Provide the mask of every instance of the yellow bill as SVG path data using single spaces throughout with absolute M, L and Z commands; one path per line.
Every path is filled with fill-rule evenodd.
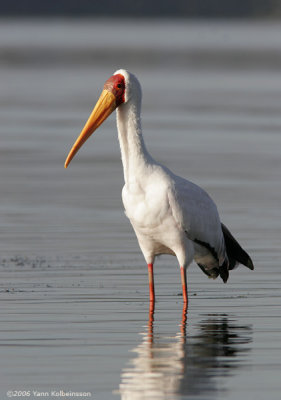
M 83 129 L 80 134 L 69 153 L 64 164 L 65 168 L 67 168 L 70 162 L 80 148 L 86 141 L 91 135 L 102 123 L 117 107 L 116 102 L 116 98 L 114 94 L 104 89 L 91 114 Z

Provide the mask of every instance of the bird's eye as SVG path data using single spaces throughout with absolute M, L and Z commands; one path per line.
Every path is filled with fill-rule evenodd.
M 121 88 L 121 84 L 117 84 L 117 88 Z

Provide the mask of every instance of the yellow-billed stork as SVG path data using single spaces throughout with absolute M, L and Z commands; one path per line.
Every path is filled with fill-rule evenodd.
M 137 78 L 131 72 L 121 69 L 113 74 L 105 83 L 100 97 L 84 128 L 71 149 L 65 162 L 66 168 L 79 149 L 89 137 L 116 108 L 117 110 L 117 126 L 124 172 L 125 184 L 122 191 L 122 197 L 126 214 L 133 227 L 148 267 L 150 296 L 150 301 L 154 303 L 155 297 L 153 267 L 156 255 L 169 254 L 176 256 L 180 267 L 184 304 L 188 301 L 186 277 L 186 269 L 194 259 L 201 269 L 208 277 L 215 278 L 219 275 L 225 283 L 228 279 L 229 271 L 240 263 L 253 270 L 254 266 L 250 257 L 241 247 L 228 230 L 221 222 L 215 203 L 203 189 L 193 183 L 178 176 L 152 158 L 146 148 L 142 133 L 141 122 L 141 87 Z

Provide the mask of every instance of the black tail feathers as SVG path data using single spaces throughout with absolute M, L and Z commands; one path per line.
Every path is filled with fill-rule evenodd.
M 205 268 L 205 266 L 199 263 L 198 264 L 198 265 L 203 272 L 210 278 L 215 279 L 219 276 L 221 277 L 225 284 L 227 282 L 229 275 L 228 266 L 226 262 L 224 262 L 222 266 L 213 268 L 208 270 L 208 269 Z
M 224 224 L 221 224 L 222 230 L 224 237 L 227 255 L 229 260 L 229 265 L 228 269 L 231 270 L 235 268 L 239 263 L 242 264 L 251 270 L 254 270 L 254 266 L 252 261 L 250 257 L 242 248 L 236 240 L 232 235 L 228 229 Z M 223 280 L 225 281 L 224 277 L 220 274 Z
M 222 265 L 209 269 L 205 266 L 199 263 L 198 264 L 202 271 L 209 277 L 214 279 L 220 276 L 224 283 L 226 283 L 229 277 L 229 270 L 231 270 L 238 266 L 238 264 L 242 264 L 251 270 L 255 269 L 253 263 L 249 255 L 242 248 L 237 241 L 232 235 L 228 229 L 225 225 L 221 224 L 223 234 L 226 248 L 226 251 L 229 263 L 225 260 Z M 195 242 L 200 244 L 205 247 L 213 254 L 214 258 L 217 258 L 212 247 L 205 243 L 195 239 Z
M 227 267 L 227 263 L 225 261 L 222 266 L 219 267 L 219 274 L 224 283 L 226 283 L 228 279 L 229 275 L 229 272 Z

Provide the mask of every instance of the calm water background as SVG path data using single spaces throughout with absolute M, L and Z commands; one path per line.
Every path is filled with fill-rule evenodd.
M 1 127 L 0 162 L 0 267 L 1 271 L 0 380 L 1 399 L 5 399 L 7 390 L 36 390 L 49 393 L 54 389 L 91 392 L 93 399 L 280 399 L 281 383 L 281 271 L 280 267 L 281 175 L 281 25 L 266 23 L 158 21 L 54 20 L 1 20 L 0 25 L 0 109 Z M 114 116 L 105 122 L 74 160 L 67 171 L 63 167 L 65 157 L 96 101 L 106 79 L 119 67 L 128 68 L 139 77 L 143 88 L 143 127 L 147 145 L 153 156 L 176 172 L 203 186 L 216 200 L 222 219 L 252 256 L 256 269 L 252 272 L 241 267 L 232 273 L 228 284 L 208 280 L 194 264 L 188 270 L 190 304 L 186 322 L 182 312 L 180 278 L 176 260 L 170 257 L 162 257 L 157 261 L 155 275 L 157 300 L 153 323 L 149 310 L 146 266 L 129 223 L 124 215 L 120 195 L 123 182 L 122 170 Z

